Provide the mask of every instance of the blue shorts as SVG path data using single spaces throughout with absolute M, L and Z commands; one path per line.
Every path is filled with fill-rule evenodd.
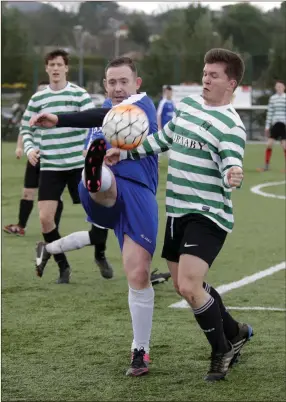
M 117 185 L 117 199 L 115 205 L 110 208 L 102 206 L 93 201 L 88 192 L 81 181 L 79 185 L 79 193 L 81 201 L 90 222 L 106 228 L 113 229 L 117 238 L 121 249 L 123 248 L 124 234 L 128 235 L 133 241 L 140 245 L 153 256 L 156 246 L 156 242 L 158 227 L 158 207 L 155 195 L 146 187 L 135 182 L 115 176 Z

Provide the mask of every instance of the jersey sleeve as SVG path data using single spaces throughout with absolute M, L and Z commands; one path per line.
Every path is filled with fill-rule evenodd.
M 85 90 L 80 98 L 80 111 L 83 111 L 94 108 L 95 106 L 89 94 L 88 94 Z
M 19 134 L 22 136 L 23 140 L 24 152 L 27 154 L 32 150 L 35 148 L 34 137 L 34 133 L 37 128 L 35 127 L 30 127 L 29 122 L 32 116 L 40 112 L 38 107 L 36 107 L 33 97 L 30 100 L 24 113 L 21 121 L 21 125 Z
M 268 105 L 267 114 L 266 120 L 265 129 L 269 129 L 271 125 L 274 113 L 274 102 L 272 97 L 271 97 Z
M 56 127 L 69 127 L 84 128 L 101 127 L 103 121 L 106 114 L 109 112 L 110 108 L 93 108 L 80 112 L 64 113 L 58 114 L 58 122 Z
M 227 180 L 227 176 L 229 169 L 235 166 L 242 168 L 243 164 L 244 153 L 246 141 L 246 133 L 243 127 L 236 126 L 223 136 L 223 138 L 219 144 L 218 151 L 221 161 L 221 167 L 222 179 L 224 187 L 229 189 L 230 187 Z
M 135 149 L 131 151 L 121 151 L 121 155 L 120 159 L 130 159 L 137 160 L 149 156 L 158 154 L 163 152 L 168 151 L 172 144 L 173 140 L 173 135 L 175 131 L 175 122 L 177 114 L 173 119 L 166 124 L 163 129 L 156 133 L 149 135 L 141 145 Z

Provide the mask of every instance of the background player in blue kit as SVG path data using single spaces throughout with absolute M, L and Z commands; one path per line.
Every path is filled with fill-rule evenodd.
M 171 85 L 164 88 L 163 98 L 160 101 L 157 110 L 157 118 L 158 130 L 161 130 L 172 118 L 174 114 L 175 109 L 175 105 L 172 99 L 172 89 Z
M 148 372 L 149 354 L 149 345 L 151 333 L 154 302 L 154 291 L 150 283 L 150 267 L 153 254 L 155 250 L 158 225 L 158 208 L 156 200 L 156 194 L 158 182 L 158 161 L 157 156 L 148 157 L 139 161 L 123 161 L 110 169 L 102 165 L 105 153 L 101 143 L 103 139 L 96 139 L 91 145 L 87 154 L 83 180 L 79 186 L 79 190 L 82 204 L 91 221 L 101 226 L 113 229 L 118 239 L 122 251 L 123 263 L 129 286 L 129 293 L 128 298 L 133 328 L 132 357 L 131 365 L 126 374 L 138 376 Z M 126 103 L 131 103 L 136 105 L 144 111 L 149 119 L 150 133 L 157 132 L 156 110 L 152 101 L 145 93 L 137 94 L 142 81 L 138 75 L 133 61 L 125 56 L 111 61 L 106 68 L 105 88 L 113 104 Z M 95 109 L 93 114 L 72 113 L 59 115 L 41 114 L 31 120 L 30 124 L 50 127 L 54 125 L 61 126 L 91 127 L 100 126 L 107 111 Z M 91 185 L 88 192 L 85 183 L 90 181 Z M 100 183 L 100 190 L 97 184 Z

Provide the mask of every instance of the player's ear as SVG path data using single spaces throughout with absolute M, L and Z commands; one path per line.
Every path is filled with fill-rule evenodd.
M 106 79 L 103 79 L 103 84 L 106 91 L 107 93 L 107 89 L 106 84 L 107 84 Z
M 142 83 L 142 78 L 141 77 L 137 77 L 136 80 L 136 88 L 137 90 L 141 87 Z
M 234 91 L 236 89 L 237 85 L 237 81 L 235 80 L 230 80 L 229 82 L 230 88 Z
M 69 71 L 69 66 L 68 65 L 64 66 L 66 67 L 65 70 L 67 74 Z

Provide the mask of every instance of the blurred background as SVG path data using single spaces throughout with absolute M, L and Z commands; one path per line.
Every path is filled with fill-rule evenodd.
M 130 3 L 109 1 L 67 2 L 22 2 L 10 1 L 2 3 L 1 32 L 2 36 L 1 97 L 2 104 L 1 113 L 2 139 L 15 141 L 18 132 L 18 128 L 22 113 L 30 97 L 35 91 L 39 82 L 47 78 L 43 58 L 46 53 L 58 47 L 67 50 L 71 56 L 69 80 L 86 88 L 93 98 L 95 105 L 100 105 L 104 98 L 102 82 L 106 63 L 112 58 L 125 55 L 134 58 L 143 81 L 142 90 L 147 92 L 153 99 L 156 106 L 162 95 L 162 88 L 166 85 L 171 85 L 174 89 L 175 101 L 197 89 L 201 82 L 204 53 L 212 47 L 223 47 L 239 52 L 244 58 L 246 65 L 245 77 L 236 95 L 236 106 L 247 128 L 249 140 L 262 140 L 266 109 L 269 97 L 273 92 L 275 79 L 286 80 L 286 2 L 244 2 L 220 3 L 216 2 L 160 3 Z

